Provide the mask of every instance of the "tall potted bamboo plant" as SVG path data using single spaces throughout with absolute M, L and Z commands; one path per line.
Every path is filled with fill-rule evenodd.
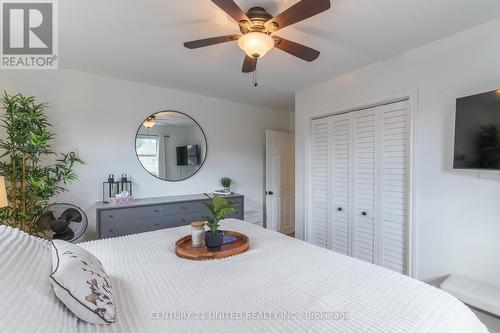
M 49 129 L 50 125 L 44 112 L 48 105 L 44 103 L 37 104 L 34 97 L 26 97 L 21 94 L 9 95 L 5 92 L 0 101 L 2 108 L 1 122 L 0 127 L 4 129 L 0 141 L 0 174 L 6 178 L 9 206 L 0 210 L 0 222 L 18 228 L 32 235 L 42 235 L 44 230 L 36 225 L 37 218 L 46 211 L 50 199 L 66 190 L 64 186 L 77 179 L 74 169 L 77 164 L 83 163 L 76 153 L 72 152 L 59 154 L 54 152 L 51 142 L 55 136 Z

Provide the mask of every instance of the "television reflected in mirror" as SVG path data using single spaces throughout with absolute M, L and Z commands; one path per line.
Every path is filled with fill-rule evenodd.
M 453 165 L 455 169 L 494 170 L 500 170 L 500 90 L 457 99 L 456 108 L 454 155 L 454 161 Z
M 205 161 L 207 149 L 207 142 L 206 137 L 202 129 L 194 119 L 183 113 L 175 111 L 162 111 L 152 115 L 143 121 L 137 132 L 136 136 L 135 145 L 137 157 L 144 169 L 154 176 L 167 181 L 180 181 L 189 178 L 199 171 Z

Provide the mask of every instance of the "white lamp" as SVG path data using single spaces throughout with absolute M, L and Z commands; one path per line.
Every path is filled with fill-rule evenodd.
M 244 35 L 238 39 L 238 44 L 241 49 L 245 52 L 247 56 L 256 59 L 261 58 L 275 46 L 275 42 L 273 38 L 269 35 L 264 33 L 258 32 L 251 32 Z
M 8 206 L 9 205 L 8 202 L 7 195 L 6 191 L 5 180 L 3 176 L 0 176 L 0 208 L 3 208 Z

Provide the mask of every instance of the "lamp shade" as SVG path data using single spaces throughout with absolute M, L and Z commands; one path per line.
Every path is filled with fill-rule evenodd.
M 272 49 L 275 45 L 274 39 L 270 36 L 264 33 L 258 32 L 251 32 L 244 35 L 238 39 L 238 45 L 246 54 L 248 56 L 255 59 L 263 57 L 266 53 Z
M 145 128 L 152 128 L 156 123 L 156 117 L 154 116 L 150 116 L 145 120 L 143 124 Z
M 0 208 L 3 208 L 8 206 L 8 200 L 6 191 L 5 180 L 3 176 L 0 176 Z

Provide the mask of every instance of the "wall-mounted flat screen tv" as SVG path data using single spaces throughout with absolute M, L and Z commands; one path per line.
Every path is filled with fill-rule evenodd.
M 180 166 L 192 166 L 199 165 L 200 161 L 200 152 L 199 145 L 190 145 L 186 146 L 183 146 L 177 147 L 177 165 Z
M 500 170 L 500 90 L 457 99 L 456 106 L 455 138 L 454 147 L 454 169 Z

